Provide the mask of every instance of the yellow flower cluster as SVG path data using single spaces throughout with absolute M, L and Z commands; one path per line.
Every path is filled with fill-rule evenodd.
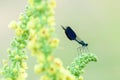
M 40 78 L 40 80 L 75 80 L 75 76 L 72 75 L 71 73 L 63 67 L 61 60 L 59 58 L 54 58 L 53 56 L 49 56 L 48 59 L 47 59 L 50 65 L 49 66 L 46 70 L 45 72 L 48 73 L 46 75 L 44 75 Z M 44 64 L 44 63 L 43 63 Z M 47 75 L 48 74 L 48 75 Z M 82 80 L 82 79 L 81 80 Z
M 59 45 L 59 41 L 58 39 L 54 37 L 55 32 L 55 28 L 53 26 L 55 25 L 54 10 L 55 6 L 56 8 L 56 4 L 55 0 L 28 0 L 28 5 L 26 8 L 25 14 L 21 14 L 19 18 L 20 21 L 19 24 L 15 21 L 12 21 L 9 26 L 11 28 L 15 30 L 16 37 L 14 39 L 11 43 L 11 47 L 9 50 L 8 48 L 9 58 L 11 62 L 11 65 L 9 66 L 7 61 L 4 61 L 4 68 L 2 72 L 0 73 L 3 74 L 5 76 L 5 80 L 26 80 L 27 75 L 26 70 L 27 68 L 28 70 L 27 63 L 24 61 L 28 58 L 25 54 L 25 51 L 24 51 L 26 47 L 30 50 L 32 55 L 36 57 L 37 61 L 36 60 L 37 64 L 34 66 L 34 70 L 36 74 L 41 74 L 40 80 L 79 80 L 83 80 L 83 77 L 81 77 L 81 71 L 85 66 L 88 62 L 92 61 L 96 61 L 96 57 L 95 59 L 94 55 L 90 55 L 79 57 L 73 62 L 68 69 L 64 69 L 62 61 L 58 58 L 54 58 L 53 53 L 54 49 Z M 42 74 L 43 73 L 45 74 Z
M 13 21 L 9 24 L 9 28 L 14 29 L 15 29 L 16 35 L 19 36 L 23 34 L 24 32 L 24 30 L 18 26 L 17 22 L 15 21 Z
M 19 76 L 18 76 L 17 80 L 26 80 L 27 76 L 27 74 L 25 70 L 26 69 L 22 69 L 22 67 L 19 72 Z
M 11 62 L 4 62 L 3 65 L 2 75 L 4 76 L 3 80 L 26 80 L 27 75 L 26 70 L 27 69 L 28 69 L 26 61 L 27 57 L 26 53 L 25 48 L 27 45 L 27 43 L 29 32 L 26 26 L 28 25 L 26 25 L 28 21 L 28 16 L 25 14 L 21 14 L 20 16 L 20 20 L 19 22 L 13 21 L 9 24 L 9 28 L 11 28 L 15 30 L 15 34 L 16 34 L 12 41 L 11 42 L 10 48 L 9 48 L 7 52 L 10 54 L 8 54 L 9 56 L 9 61 Z
M 36 74 L 46 73 L 39 79 L 42 80 L 74 80 L 77 78 L 71 74 L 68 70 L 64 68 L 60 59 L 58 58 L 54 58 L 52 55 L 54 49 L 59 45 L 59 41 L 58 39 L 53 37 L 53 36 L 55 29 L 53 26 L 55 25 L 54 10 L 56 4 L 55 0 L 42 0 L 38 2 L 37 0 L 29 0 L 29 7 L 28 11 L 30 16 L 29 23 L 28 21 L 27 26 L 28 28 L 30 33 L 29 36 L 29 42 L 28 47 L 30 50 L 32 54 L 32 55 L 36 56 L 37 60 L 37 64 L 34 66 L 34 70 Z M 82 80 L 82 78 L 78 79 L 81 80 Z M 34 11 L 31 11 L 32 10 Z
M 40 37 L 42 37 L 49 38 L 50 36 L 50 35 L 47 28 L 42 28 L 40 31 Z
M 55 38 L 54 39 L 50 39 L 49 42 L 50 46 L 53 47 L 53 48 L 58 46 L 59 42 L 59 40 Z

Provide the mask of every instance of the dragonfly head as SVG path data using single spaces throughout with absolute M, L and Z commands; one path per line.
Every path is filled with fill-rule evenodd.
M 82 46 L 88 46 L 88 43 L 86 43 Z

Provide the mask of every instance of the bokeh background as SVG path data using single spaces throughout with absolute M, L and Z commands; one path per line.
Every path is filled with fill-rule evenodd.
M 80 46 L 76 42 L 68 40 L 64 33 L 64 32 L 60 26 L 61 25 L 68 26 L 68 25 L 72 27 L 72 29 L 74 29 L 78 36 L 79 36 L 85 41 L 90 44 L 89 45 L 89 50 L 98 56 L 99 59 L 97 63 L 92 63 L 88 64 L 83 75 L 84 76 L 84 80 L 120 80 L 120 1 L 118 0 L 56 0 L 57 4 L 57 6 L 55 10 L 56 26 L 55 25 L 56 30 L 56 34 L 57 36 L 60 40 L 60 44 L 58 48 L 54 52 L 56 57 L 60 57 L 63 61 L 65 67 L 71 63 L 74 59 L 77 55 L 78 57 L 77 48 Z M 25 5 L 27 4 L 27 0 L 0 0 L 0 67 L 2 67 L 2 59 L 7 59 L 8 57 L 6 51 L 6 50 L 9 46 L 12 39 L 14 35 L 14 31 L 8 28 L 8 24 L 13 20 L 18 20 L 19 14 L 25 10 Z M 33 64 L 35 63 L 33 57 L 30 57 L 28 61 L 28 65 L 30 66 L 28 72 L 29 72 L 28 76 L 29 74 L 28 80 L 33 80 L 37 79 L 33 72 Z

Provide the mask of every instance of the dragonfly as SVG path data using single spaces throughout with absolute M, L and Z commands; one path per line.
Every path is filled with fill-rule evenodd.
M 83 47 L 82 48 L 80 48 L 80 52 L 81 50 L 83 48 L 87 48 L 82 52 L 80 53 L 82 53 L 86 51 L 87 49 L 88 51 L 87 45 L 88 47 L 88 43 L 84 42 L 82 39 L 77 36 L 73 29 L 69 26 L 68 25 L 65 29 L 65 27 L 61 25 L 62 29 L 64 30 L 66 35 L 69 40 L 74 40 L 79 44 Z M 77 51 L 79 48 L 78 46 Z

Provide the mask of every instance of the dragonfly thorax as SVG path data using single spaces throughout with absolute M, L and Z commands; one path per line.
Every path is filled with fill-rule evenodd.
M 76 41 L 80 44 L 85 47 L 89 45 L 83 41 L 75 39 L 77 40 L 74 41 Z

